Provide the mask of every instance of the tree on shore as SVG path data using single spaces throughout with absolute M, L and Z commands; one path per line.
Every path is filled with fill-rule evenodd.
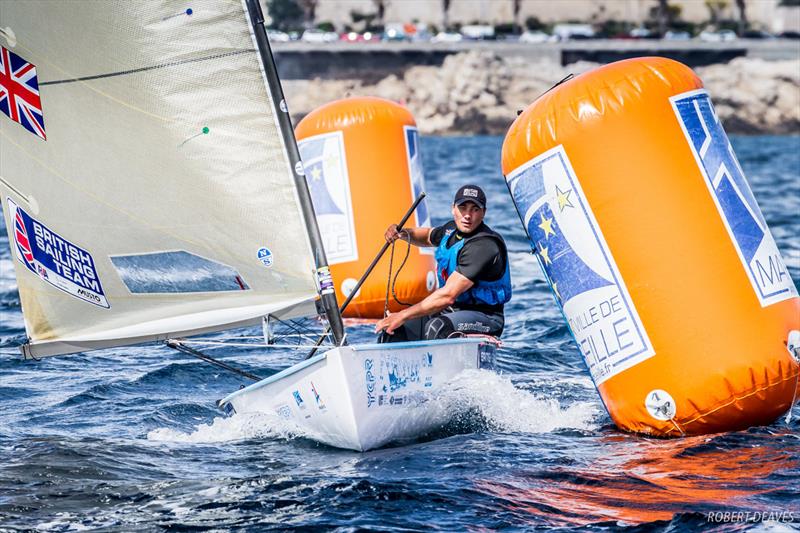
M 521 9 L 521 4 L 522 0 L 513 0 L 513 15 L 514 31 L 517 33 L 522 33 L 521 26 L 519 21 L 519 17 Z
M 722 11 L 728 7 L 728 0 L 705 0 L 705 4 L 709 10 L 710 16 L 710 22 L 716 26 L 722 19 Z
M 449 21 L 449 11 L 451 3 L 451 0 L 442 0 L 442 23 L 443 31 L 447 32 L 450 26 Z
M 301 25 L 305 13 L 295 0 L 270 0 L 268 7 L 268 13 L 271 19 L 270 26 L 283 31 L 289 31 L 298 29 Z
M 304 17 L 306 27 L 313 27 L 315 22 L 316 14 L 316 9 L 318 5 L 319 0 L 298 0 L 299 5 L 302 10 Z
M 667 30 L 668 18 L 669 9 L 668 0 L 658 0 L 658 10 L 657 14 L 658 30 L 659 36 L 662 37 L 664 36 Z
M 385 20 L 384 20 L 386 8 L 390 0 L 372 0 L 376 10 L 376 18 L 379 25 L 385 25 Z
M 736 0 L 736 3 L 738 10 L 739 15 L 738 20 L 738 33 L 741 37 L 748 28 L 749 24 L 747 18 L 746 9 L 746 5 L 745 0 Z

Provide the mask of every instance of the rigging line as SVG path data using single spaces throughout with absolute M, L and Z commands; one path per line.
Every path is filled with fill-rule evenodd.
M 169 339 L 164 342 L 167 346 L 185 354 L 195 357 L 203 361 L 219 367 L 246 378 L 255 381 L 260 381 L 263 379 L 256 375 L 234 367 L 211 357 L 201 352 L 183 345 L 182 342 L 174 339 Z
M 395 288 L 396 282 L 410 255 L 411 245 L 410 239 L 411 241 L 410 235 L 407 235 L 406 244 L 407 242 L 407 247 L 405 256 L 403 260 L 398 268 L 391 285 L 392 295 L 395 301 L 399 304 L 409 307 L 413 305 L 412 303 L 404 302 L 397 297 Z
M 392 272 L 393 264 L 393 259 L 396 241 L 391 242 L 391 249 L 389 259 L 388 272 L 386 290 L 384 302 L 384 307 L 382 315 L 385 319 L 388 315 L 389 311 L 389 296 L 391 285 Z
M 298 339 L 295 344 L 295 346 L 299 346 L 301 341 L 305 337 L 295 325 L 291 323 L 285 322 L 276 317 L 268 316 L 266 324 L 267 324 L 267 330 L 262 338 L 267 345 L 275 345 L 276 342 L 293 337 Z M 274 320 L 284 325 L 292 331 L 297 333 L 286 333 L 280 334 L 273 331 L 272 320 Z
M 182 342 L 186 343 L 199 341 L 208 342 L 218 342 L 226 344 L 230 344 L 224 337 L 221 341 L 219 338 L 214 338 L 192 337 L 192 340 L 183 340 Z M 239 341 L 251 339 L 262 342 L 264 338 L 263 335 L 244 335 L 240 336 L 230 337 L 230 341 Z M 316 340 L 316 336 L 309 334 L 297 334 L 287 333 L 280 336 L 286 338 L 298 338 L 308 340 Z M 256 343 L 251 343 L 249 344 L 253 345 Z
M 230 52 L 208 56 L 164 63 L 145 67 L 101 74 L 43 82 L 39 83 L 40 86 L 46 86 L 94 80 L 127 75 L 188 64 L 249 53 L 256 53 L 255 49 L 248 49 L 246 50 L 238 50 Z
M 284 325 L 291 330 L 294 331 L 296 336 L 303 337 L 311 337 L 311 333 L 305 333 L 302 325 L 293 320 L 286 321 L 281 319 L 277 317 L 271 316 L 271 319 L 276 321 Z M 291 334 L 283 334 L 282 337 L 287 337 Z M 309 331 L 307 328 L 305 331 Z
M 196 345 L 221 346 L 240 347 L 266 349 L 278 348 L 283 349 L 303 349 L 309 347 L 309 345 L 291 344 L 258 344 L 250 342 L 251 343 L 237 343 L 221 341 L 210 341 L 196 340 L 184 340 L 180 342 L 184 345 Z

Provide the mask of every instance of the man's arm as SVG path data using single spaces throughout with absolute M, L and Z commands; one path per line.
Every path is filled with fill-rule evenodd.
M 408 228 L 398 231 L 396 224 L 391 224 L 385 233 L 385 238 L 387 242 L 391 243 L 400 238 L 409 238 L 411 243 L 420 247 L 429 247 L 433 246 L 430 240 L 430 236 L 432 228 L 428 227 Z
M 404 323 L 411 319 L 436 313 L 454 304 L 457 298 L 473 286 L 474 282 L 455 271 L 448 279 L 444 286 L 438 289 L 417 304 L 389 316 L 379 321 L 376 325 L 375 332 L 385 331 L 391 334 Z

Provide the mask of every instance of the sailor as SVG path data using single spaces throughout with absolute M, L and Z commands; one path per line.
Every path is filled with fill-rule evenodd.
M 376 324 L 375 333 L 382 332 L 380 342 L 393 342 L 438 339 L 471 334 L 481 334 L 499 337 L 504 327 L 504 304 L 510 300 L 512 291 L 507 250 L 503 238 L 484 223 L 486 208 L 486 197 L 483 190 L 475 185 L 463 185 L 455 194 L 452 209 L 453 221 L 434 228 L 425 227 L 411 228 L 398 231 L 395 224 L 389 226 L 385 234 L 386 241 L 392 243 L 400 237 L 419 247 L 434 247 L 439 288 L 418 303 L 401 311 L 390 314 Z

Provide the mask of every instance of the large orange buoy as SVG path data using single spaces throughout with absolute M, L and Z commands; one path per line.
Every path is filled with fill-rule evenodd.
M 346 298 L 384 243 L 384 232 L 389 225 L 399 221 L 425 186 L 419 147 L 419 136 L 413 116 L 405 107 L 385 99 L 362 97 L 335 101 L 313 111 L 296 126 L 296 135 L 332 275 L 340 303 Z M 396 301 L 414 304 L 436 289 L 435 264 L 432 251 L 412 246 L 407 260 L 394 284 L 396 298 L 389 296 L 390 310 L 394 312 L 404 307 Z M 389 274 L 389 255 L 388 251 L 343 314 L 348 317 L 382 318 Z M 406 226 L 430 226 L 430 216 L 424 199 Z M 397 240 L 392 269 L 395 274 L 405 256 L 407 244 Z
M 502 155 L 503 173 L 540 262 L 607 409 L 616 424 L 625 430 L 665 436 L 733 430 L 772 422 L 792 405 L 798 381 L 797 353 L 787 349 L 787 338 L 800 327 L 800 298 L 700 80 L 687 66 L 665 58 L 639 58 L 607 65 L 562 84 L 538 99 L 517 118 L 505 138 Z

